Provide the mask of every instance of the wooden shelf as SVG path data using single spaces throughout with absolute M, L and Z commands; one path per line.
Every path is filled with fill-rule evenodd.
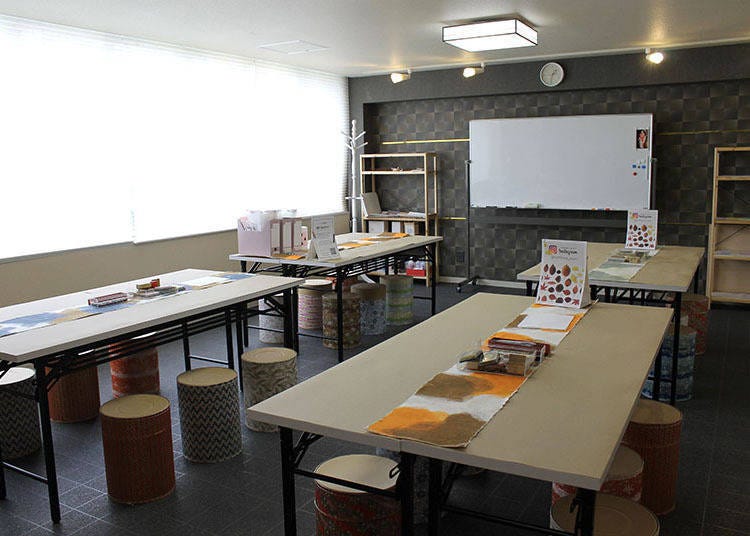
M 364 221 L 391 221 L 414 222 L 421 222 L 425 221 L 425 218 L 430 219 L 436 218 L 437 214 L 433 213 L 429 213 L 425 217 L 419 216 L 371 216 L 363 217 Z
M 724 182 L 722 181 L 731 182 L 750 181 L 750 176 L 742 175 L 726 175 L 724 176 L 718 176 L 716 181 Z
M 724 225 L 750 225 L 750 217 L 744 218 L 719 217 L 718 217 L 714 221 L 715 224 Z
M 722 260 L 741 261 L 750 262 L 750 254 L 723 254 L 716 252 L 714 256 L 716 260 Z
M 730 303 L 736 303 L 743 304 L 750 303 L 750 293 L 717 292 L 713 292 L 710 296 L 710 300 L 715 302 Z
M 362 156 L 375 159 L 380 158 L 392 158 L 415 157 L 422 157 L 426 156 L 431 157 L 437 154 L 433 152 L 427 152 L 425 153 L 375 153 L 363 155 Z
M 362 175 L 423 175 L 425 170 L 415 169 L 412 170 L 403 170 L 399 171 L 387 170 L 368 170 L 362 171 Z

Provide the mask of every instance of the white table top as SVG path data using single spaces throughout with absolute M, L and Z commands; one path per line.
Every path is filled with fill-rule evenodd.
M 377 446 L 548 481 L 556 481 L 599 490 L 673 313 L 670 309 L 597 303 L 558 347 L 557 352 L 533 375 L 465 449 L 441 448 L 413 441 L 393 439 L 369 433 L 366 427 L 392 410 L 436 374 L 449 368 L 464 349 L 510 322 L 531 302 L 531 298 L 480 293 L 376 346 L 284 392 L 252 407 L 247 412 L 253 419 L 372 446 Z
M 167 322 L 206 312 L 297 286 L 303 283 L 303 279 L 263 275 L 254 276 L 243 279 L 113 311 L 0 337 L 0 359 L 17 363 L 29 361 L 36 358 Z M 92 297 L 120 291 L 134 291 L 136 283 L 149 281 L 152 277 L 145 277 L 136 280 L 11 306 L 0 308 L 0 321 L 27 315 L 52 311 L 87 304 L 87 300 Z M 177 284 L 208 275 L 217 274 L 215 270 L 186 269 L 153 277 L 159 277 L 162 285 Z
M 590 279 L 590 284 L 600 286 L 614 286 L 619 288 L 675 292 L 684 292 L 688 291 L 705 252 L 704 248 L 696 247 L 670 246 L 658 246 L 659 252 L 648 260 L 635 276 L 628 281 L 612 281 L 604 279 Z M 623 244 L 588 242 L 589 271 L 597 268 L 615 251 L 624 248 Z M 541 262 L 536 265 L 518 274 L 517 279 L 523 281 L 538 281 L 540 272 Z
M 269 264 L 282 264 L 334 268 L 381 257 L 385 255 L 394 254 L 414 248 L 421 247 L 443 241 L 441 236 L 408 236 L 406 237 L 374 242 L 370 245 L 339 251 L 341 259 L 335 259 L 324 261 L 316 259 L 309 260 L 305 258 L 297 259 L 286 259 L 278 257 L 261 257 L 238 254 L 229 255 L 230 260 L 253 262 L 259 262 Z M 338 244 L 359 240 L 367 237 L 376 236 L 371 233 L 349 233 L 335 236 Z

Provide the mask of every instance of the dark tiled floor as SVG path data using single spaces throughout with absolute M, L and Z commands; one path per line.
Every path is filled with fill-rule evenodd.
M 175 493 L 162 501 L 134 507 L 118 505 L 107 499 L 99 421 L 53 426 L 63 515 L 60 525 L 50 523 L 45 486 L 6 471 L 8 498 L 0 502 L 0 536 L 62 534 L 123 536 L 128 535 L 233 535 L 266 536 L 283 534 L 278 435 L 252 432 L 243 426 L 243 453 L 227 462 L 205 465 L 188 463 L 182 456 L 174 377 L 182 370 L 181 348 L 177 343 L 160 348 L 162 394 L 171 399 L 177 485 Z M 750 536 L 750 391 L 747 384 L 750 373 L 750 311 L 739 309 L 712 310 L 708 353 L 696 362 L 694 399 L 678 406 L 684 411 L 677 510 L 661 518 L 662 536 Z M 450 501 L 458 505 L 483 508 L 487 511 L 538 524 L 548 523 L 549 483 L 487 472 L 458 480 Z M 319 341 L 302 337 L 299 364 L 300 379 L 308 378 L 336 364 L 335 351 L 323 348 Z M 530 534 L 448 514 L 443 520 L 444 535 Z M 297 478 L 298 534 L 314 534 L 315 521 L 311 481 Z M 370 449 L 325 438 L 312 447 L 304 463 L 311 466 L 340 453 L 366 452 Z M 202 355 L 224 355 L 223 333 L 208 333 L 193 339 L 193 352 Z M 457 295 L 454 284 L 439 287 L 439 309 L 443 309 L 472 294 L 474 288 Z M 102 400 L 110 399 L 111 391 L 107 366 L 99 368 Z M 20 465 L 38 470 L 44 468 L 41 454 L 16 461 Z M 381 339 L 371 336 L 360 349 L 346 353 L 351 356 Z M 427 302 L 417 301 L 418 317 L 426 317 Z M 500 289 L 482 289 L 493 293 Z

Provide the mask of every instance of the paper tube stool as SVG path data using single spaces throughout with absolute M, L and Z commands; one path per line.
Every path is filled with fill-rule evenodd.
M 658 515 L 669 513 L 676 507 L 676 489 L 678 469 L 680 434 L 682 416 L 679 410 L 667 404 L 639 398 L 623 439 L 623 443 L 639 453 L 644 460 L 643 489 L 641 503 Z
M 401 515 L 400 503 L 392 498 L 376 495 L 315 479 L 315 504 L 317 536 L 397 536 L 401 534 L 400 519 Z M 396 477 L 391 477 L 390 472 L 397 464 L 392 460 L 383 457 L 361 454 L 356 454 L 337 457 L 324 462 L 317 467 L 314 472 L 382 489 L 395 489 Z
M 362 335 L 377 335 L 384 334 L 386 330 L 386 289 L 385 285 L 373 283 L 357 283 L 350 288 L 352 293 L 359 296 L 361 300 L 360 311 L 360 327 Z
M 158 394 L 160 390 L 160 385 L 158 351 L 155 347 L 151 347 L 134 354 L 111 361 L 110 366 L 113 398 L 116 398 L 131 394 Z M 114 353 L 123 351 L 128 346 L 129 341 L 109 345 L 109 352 Z M 138 338 L 144 338 L 154 335 L 152 333 Z
M 361 299 L 357 296 L 348 291 L 342 295 L 343 325 L 343 348 L 348 349 L 353 348 L 359 345 L 361 341 L 360 318 L 360 307 Z M 328 292 L 323 295 L 323 335 L 327 338 L 323 340 L 324 347 L 336 349 L 338 345 L 337 336 L 337 299 L 336 292 Z
M 594 513 L 594 536 L 657 536 L 659 532 L 659 522 L 655 515 L 645 507 L 629 499 L 597 492 Z M 571 512 L 571 505 L 574 495 L 569 495 L 559 500 L 552 506 L 550 516 L 550 527 L 554 529 L 572 532 L 575 524 L 577 509 Z
M 702 355 L 706 352 L 708 327 L 709 323 L 709 310 L 708 299 L 705 295 L 693 294 L 683 294 L 681 308 L 681 313 L 683 318 L 687 315 L 687 325 L 696 330 L 696 355 Z
M 88 367 L 63 376 L 50 388 L 48 395 L 50 417 L 52 421 L 63 423 L 70 423 L 90 420 L 95 418 L 99 415 L 100 401 L 97 367 Z
M 211 463 L 223 461 L 241 453 L 242 447 L 241 429 L 237 374 L 234 370 L 221 367 L 205 367 L 184 372 L 177 376 L 178 399 L 183 452 L 186 459 L 199 463 Z
M 386 314 L 388 324 L 397 325 L 402 325 L 411 323 L 413 318 L 412 308 L 413 298 L 413 277 L 401 275 L 388 275 L 381 276 L 380 280 L 386 287 Z
M 358 276 L 352 276 L 344 279 L 342 283 L 342 292 L 345 293 L 350 292 L 351 287 L 358 282 Z M 335 291 L 336 285 L 336 277 L 330 277 L 326 278 L 332 283 L 332 287 Z
M 332 282 L 326 279 L 307 279 L 303 285 L 298 288 L 298 327 L 302 329 L 322 329 L 322 296 L 323 292 L 330 291 L 333 286 Z
M 264 343 L 273 344 L 284 344 L 284 318 L 274 311 L 273 306 L 263 298 L 258 300 L 258 307 L 260 312 L 269 312 L 272 314 L 259 314 L 259 327 L 264 329 L 259 329 L 259 341 Z M 272 297 L 278 304 L 283 305 L 283 294 L 278 294 Z M 278 331 L 269 331 L 266 329 L 273 329 Z
M 155 501 L 168 495 L 175 489 L 175 477 L 172 444 L 170 406 L 167 399 L 158 395 L 138 394 L 114 399 L 101 406 L 102 440 L 109 498 L 118 503 L 135 504 Z
M 25 456 L 37 451 L 41 446 L 39 419 L 37 404 L 33 397 L 35 393 L 35 373 L 33 369 L 21 366 L 10 369 L 0 380 L 0 451 L 3 459 L 9 460 Z M 15 395 L 9 391 L 25 394 L 33 398 L 27 398 Z
M 688 326 L 681 326 L 680 330 L 678 359 L 676 401 L 684 401 L 692 398 L 694 364 L 696 352 L 696 331 Z M 674 329 L 671 325 L 660 347 L 661 363 L 661 370 L 660 401 L 666 401 L 670 399 L 672 381 L 673 337 Z M 652 368 L 642 392 L 645 397 L 652 398 L 654 372 Z
M 267 347 L 254 349 L 241 354 L 244 391 L 244 403 L 246 408 L 258 403 L 293 386 L 297 383 L 297 355 L 294 350 L 280 347 Z M 274 425 L 253 420 L 246 418 L 246 425 L 250 430 L 265 432 L 275 432 L 278 428 Z
M 621 445 L 617 451 L 605 481 L 599 492 L 626 498 L 637 502 L 641 499 L 644 462 L 639 454 L 626 446 Z M 577 491 L 576 487 L 556 482 L 552 482 L 552 505 L 562 498 L 569 495 L 574 495 Z

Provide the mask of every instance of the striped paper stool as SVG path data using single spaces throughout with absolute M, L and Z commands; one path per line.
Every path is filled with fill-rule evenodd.
M 344 349 L 348 349 L 353 348 L 359 345 L 361 341 L 360 318 L 360 297 L 349 292 L 345 292 L 342 296 L 343 322 L 343 345 Z M 324 347 L 337 349 L 338 345 L 337 336 L 337 299 L 336 292 L 330 292 L 323 295 L 323 335 L 327 338 L 323 340 Z
M 110 362 L 110 368 L 113 398 L 117 398 L 131 394 L 158 394 L 160 390 L 159 363 L 157 348 L 152 347 L 131 355 Z M 112 355 L 123 351 L 129 346 L 129 341 L 109 345 L 109 351 Z M 134 339 L 142 339 L 155 335 L 151 333 Z
M 394 499 L 315 479 L 315 487 L 316 535 L 321 536 L 397 536 L 401 534 L 400 519 L 400 503 Z M 381 489 L 395 489 L 396 477 L 391 477 L 390 473 L 397 464 L 390 459 L 372 455 L 357 454 L 338 457 L 324 462 L 317 467 L 314 472 Z
M 605 481 L 599 492 L 626 498 L 637 502 L 641 499 L 644 462 L 639 454 L 626 446 L 621 445 L 617 451 Z M 577 491 L 576 487 L 556 482 L 552 482 L 552 505 L 560 499 L 569 495 L 574 495 Z
M 380 280 L 386 287 L 386 316 L 388 324 L 397 325 L 402 325 L 411 323 L 413 319 L 412 307 L 413 299 L 413 277 L 401 275 L 388 275 L 381 276 Z
M 666 514 L 674 510 L 676 503 L 676 489 L 678 469 L 680 433 L 682 416 L 679 410 L 667 404 L 641 398 L 637 403 L 622 442 L 639 453 L 644 460 L 643 489 L 641 503 L 658 515 Z
M 258 307 L 260 312 L 270 312 L 274 315 L 263 314 L 259 315 L 259 327 L 264 329 L 259 329 L 259 341 L 264 343 L 273 344 L 284 344 L 284 318 L 273 311 L 272 305 L 263 298 L 258 300 Z M 284 301 L 283 294 L 273 295 L 274 301 L 282 305 Z M 267 329 L 273 329 L 278 331 L 267 331 Z
M 360 327 L 362 335 L 379 335 L 386 332 L 386 289 L 385 285 L 373 283 L 359 283 L 351 286 L 351 292 L 360 297 L 361 301 L 360 310 Z
M 178 398 L 183 454 L 190 461 L 200 463 L 211 463 L 223 461 L 242 453 L 242 444 L 237 374 L 234 370 L 221 367 L 206 367 L 183 372 L 177 378 Z
M 659 522 L 655 515 L 643 506 L 629 499 L 603 493 L 597 493 L 594 511 L 594 536 L 658 536 L 660 527 Z M 561 499 L 552 506 L 550 514 L 550 527 L 554 529 L 572 532 L 575 524 L 577 509 L 571 510 L 571 505 L 574 495 L 569 495 Z
M 333 287 L 333 283 L 326 279 L 307 279 L 303 285 L 298 288 L 298 327 L 302 329 L 322 329 L 322 296 L 323 292 L 330 291 Z
M 709 310 L 708 299 L 705 295 L 693 294 L 683 294 L 681 308 L 681 313 L 684 321 L 684 317 L 687 316 L 687 325 L 696 330 L 696 346 L 695 351 L 696 355 L 703 355 L 706 351 L 709 320 Z
M 139 394 L 115 399 L 104 404 L 101 408 L 102 437 L 108 494 L 111 500 L 119 503 L 136 504 L 154 501 L 169 495 L 175 489 L 175 476 L 172 444 L 170 406 L 168 399 L 157 395 Z
M 48 395 L 50 418 L 53 422 L 70 423 L 92 420 L 99 415 L 100 399 L 97 367 L 88 367 L 63 376 L 50 388 Z
M 680 332 L 679 349 L 677 359 L 677 381 L 676 400 L 681 401 L 692 399 L 693 378 L 696 342 L 696 330 L 688 326 L 680 326 Z M 660 354 L 662 360 L 660 381 L 661 381 L 659 401 L 669 401 L 671 389 L 673 346 L 673 336 L 674 330 L 671 325 L 662 343 Z M 652 367 L 641 394 L 649 398 L 652 398 L 654 372 Z
M 37 404 L 33 397 L 35 393 L 35 371 L 25 366 L 11 368 L 4 376 L 0 377 L 0 451 L 2 455 L 2 459 L 9 460 L 26 456 L 37 451 L 41 446 L 41 442 L 38 409 Z M 28 395 L 33 398 L 25 398 L 12 393 L 10 391 Z
M 294 350 L 280 347 L 267 347 L 253 349 L 242 354 L 242 368 L 244 391 L 244 403 L 246 409 L 295 385 L 297 381 L 297 354 Z M 246 426 L 252 430 L 264 432 L 275 432 L 277 427 L 271 424 L 255 421 L 246 416 Z

